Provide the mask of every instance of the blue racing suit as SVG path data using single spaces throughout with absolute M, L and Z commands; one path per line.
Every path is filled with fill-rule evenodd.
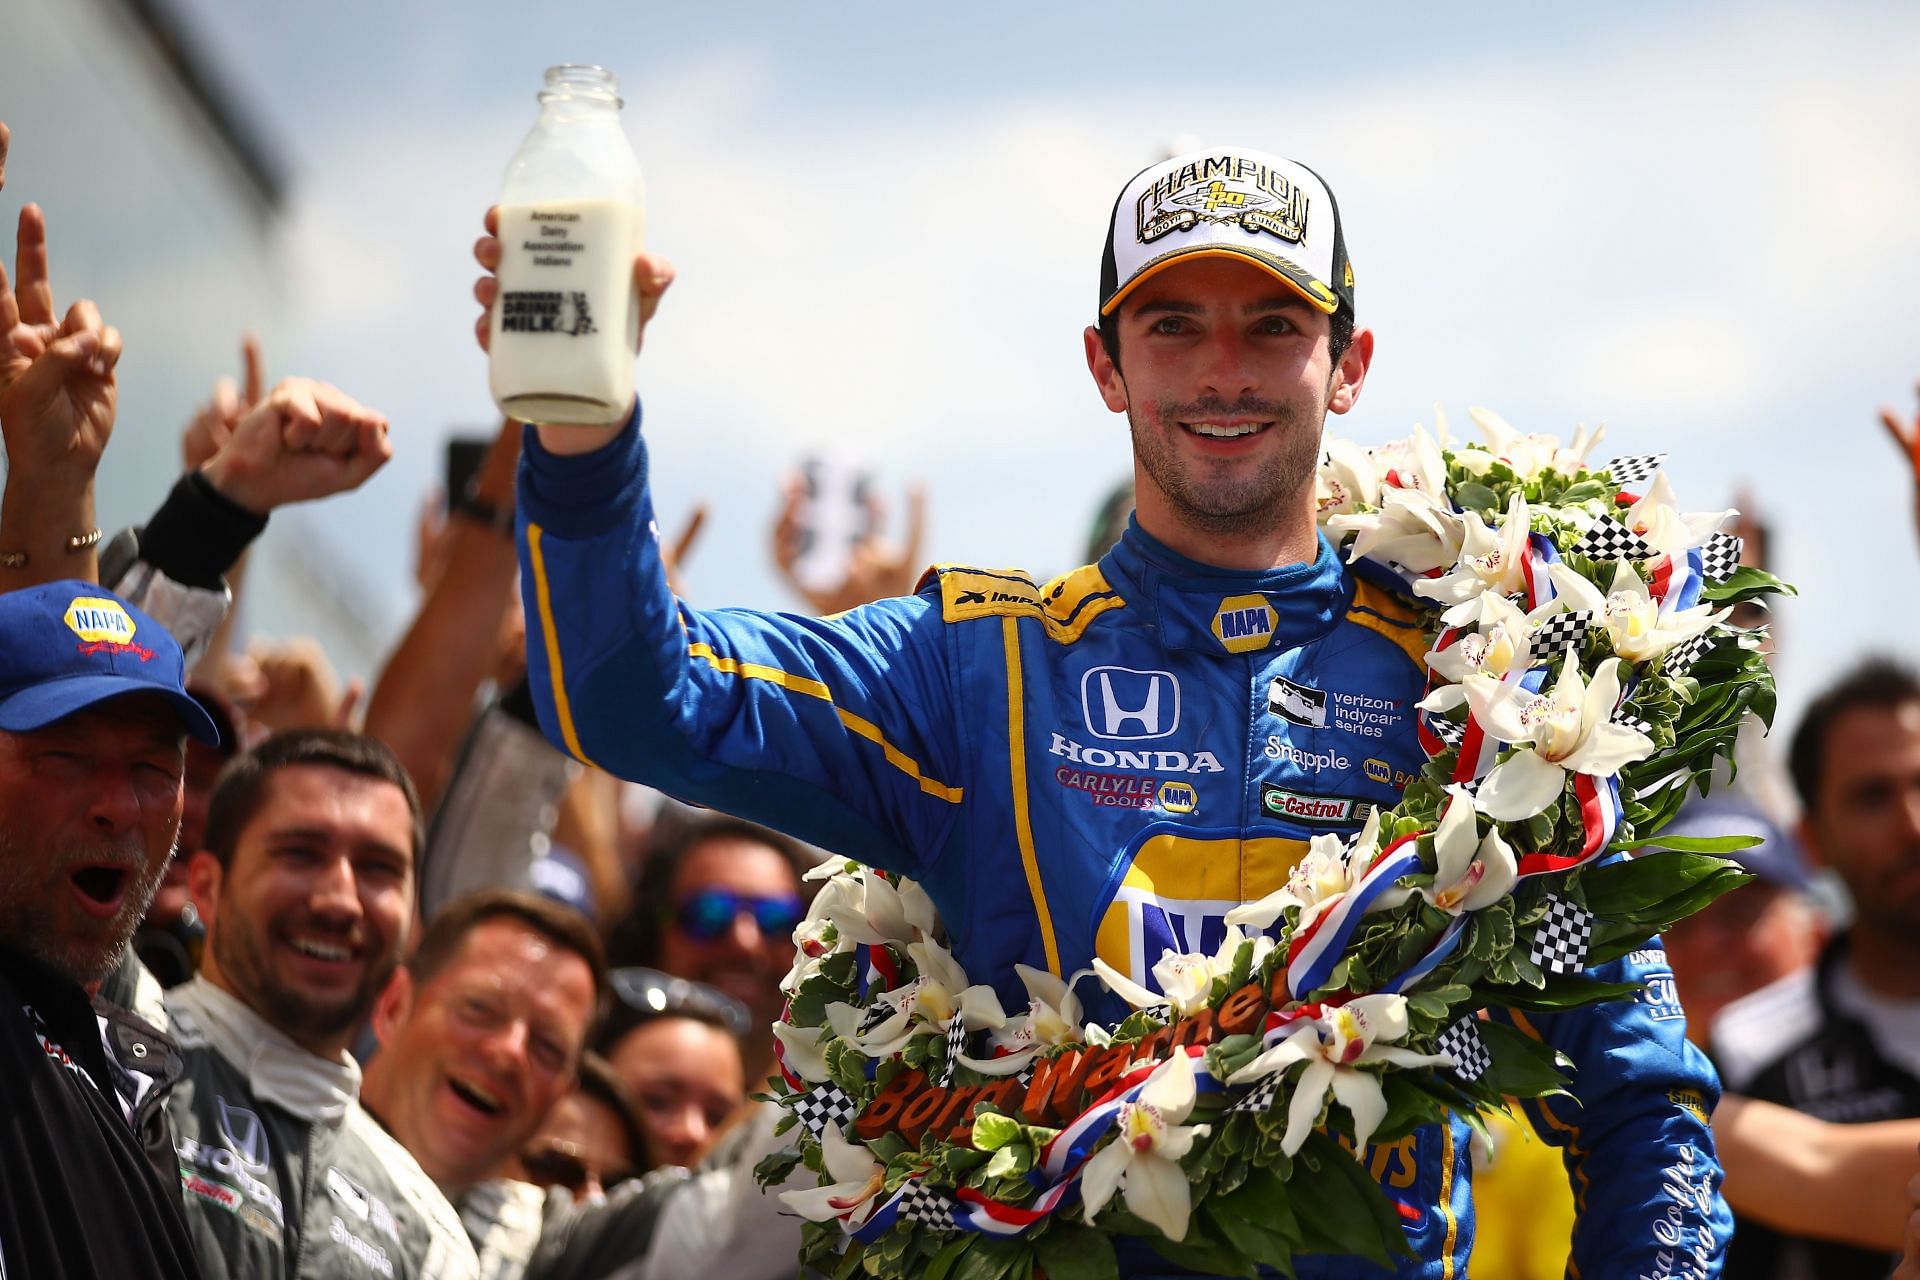
M 1213 950 L 1230 908 L 1278 889 L 1314 834 L 1355 829 L 1372 805 L 1391 805 L 1426 761 L 1412 728 L 1426 648 L 1414 609 L 1350 574 L 1324 540 L 1313 563 L 1253 574 L 1185 560 L 1133 526 L 1103 560 L 1040 585 L 1018 571 L 938 567 L 917 592 L 825 619 L 731 609 L 693 610 L 672 597 L 662 567 L 637 413 L 622 435 L 593 455 L 557 457 L 526 432 L 519 497 L 529 662 L 543 726 L 556 743 L 585 762 L 920 881 L 940 909 L 957 960 L 1011 1009 L 1026 1007 L 1016 961 L 1066 976 L 1098 956 L 1146 985 L 1162 949 Z M 1572 1059 L 1574 1096 L 1528 1108 L 1544 1139 L 1564 1149 L 1579 1209 L 1573 1273 L 1583 1277 L 1716 1275 L 1730 1226 L 1707 1120 L 1719 1090 L 1711 1066 L 1690 1044 L 1657 941 L 1596 973 L 1647 978 L 1640 1000 L 1517 1021 Z M 1472 1236 L 1467 1128 L 1456 1121 L 1362 1153 L 1365 1163 L 1400 1209 L 1414 1254 L 1402 1276 L 1464 1277 Z M 1350 1259 L 1302 1259 L 1302 1275 L 1378 1274 Z M 1125 1252 L 1129 1275 L 1169 1274 L 1166 1264 Z

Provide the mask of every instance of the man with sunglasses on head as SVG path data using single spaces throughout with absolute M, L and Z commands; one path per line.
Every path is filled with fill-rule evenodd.
M 1354 282 L 1333 192 L 1304 164 L 1244 148 L 1217 148 L 1168 159 L 1133 176 L 1114 200 L 1101 259 L 1096 322 L 1082 333 L 1085 360 L 1106 409 L 1127 419 L 1133 451 L 1136 515 L 1103 558 L 1042 585 L 1019 571 L 939 567 L 916 593 L 821 619 L 687 606 L 673 596 L 660 555 L 639 411 L 614 427 L 531 427 L 524 436 L 518 499 L 531 680 L 544 730 L 578 757 L 681 798 L 770 823 L 816 845 L 920 880 L 941 912 L 956 959 L 1011 1011 L 1025 1007 L 1018 963 L 1066 977 L 1098 957 L 1143 985 L 1166 949 L 1212 951 L 1231 907 L 1279 889 L 1316 834 L 1357 829 L 1370 809 L 1394 804 L 1425 763 L 1412 712 L 1425 687 L 1422 613 L 1348 567 L 1316 529 L 1316 482 L 1326 416 L 1354 408 L 1374 354 L 1374 333 L 1356 325 Z M 1572 1062 L 1572 1098 L 1540 1099 L 1529 1115 L 1577 1174 L 1582 1206 L 1569 1271 L 1590 1276 L 1716 1274 L 1730 1224 L 1706 1118 L 1719 1091 L 1709 1064 L 1684 1039 L 1684 1018 L 1651 997 L 1527 1020 Z M 1436 1280 L 1464 1273 L 1473 1236 L 1468 1126 L 1430 1125 L 1365 1157 L 1399 1210 L 1412 1255 L 1397 1272 Z M 673 277 L 666 261 L 644 253 L 634 263 L 641 323 L 651 318 Z M 1115 1240 L 1127 1276 L 1184 1274 L 1136 1239 Z M 1357 1258 L 1300 1256 L 1300 1276 L 1380 1274 Z M 1610 980 L 1645 981 L 1659 958 L 1657 944 L 1597 971 Z M 1125 1005 L 1083 983 L 1090 1015 L 1117 1022 Z M 492 269 L 502 246 L 487 237 L 475 257 Z M 475 296 L 491 307 L 498 281 L 482 280 Z

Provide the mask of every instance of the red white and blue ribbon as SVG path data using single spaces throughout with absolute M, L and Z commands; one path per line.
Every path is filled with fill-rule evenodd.
M 1680 553 L 1671 553 L 1656 560 L 1650 567 L 1649 594 L 1660 603 L 1659 616 L 1664 620 L 1676 612 L 1694 607 L 1699 601 L 1704 581 L 1701 549 L 1695 546 Z
M 1550 567 L 1561 562 L 1556 548 L 1548 537 L 1539 533 L 1530 533 L 1522 570 L 1525 581 L 1526 611 L 1531 612 L 1543 604 L 1556 599 L 1558 594 L 1551 577 Z
M 1413 834 L 1395 840 L 1378 854 L 1366 874 L 1289 943 L 1286 966 L 1289 993 L 1296 999 L 1325 985 L 1345 952 L 1349 942 L 1365 914 L 1380 897 L 1395 886 L 1400 877 L 1424 870 Z

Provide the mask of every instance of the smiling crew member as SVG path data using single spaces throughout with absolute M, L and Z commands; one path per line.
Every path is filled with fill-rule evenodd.
M 210 801 L 204 846 L 189 862 L 189 886 L 208 933 L 200 976 L 167 993 L 166 1007 L 186 1060 L 186 1076 L 169 1102 L 189 1217 L 207 1275 L 239 1277 L 467 1277 L 477 1275 L 476 1256 L 451 1206 L 407 1151 L 364 1111 L 359 1100 L 360 1069 L 346 1050 L 397 966 L 412 923 L 420 818 L 413 786 L 391 751 L 374 739 L 342 730 L 301 730 L 278 734 L 226 767 Z
M 1087 363 L 1105 405 L 1130 423 L 1137 499 L 1134 522 L 1104 559 L 1041 585 L 1017 571 L 939 567 L 917 593 L 820 620 L 685 607 L 670 595 L 655 534 L 639 414 L 614 428 L 534 428 L 525 444 L 519 494 L 533 685 L 548 734 L 582 760 L 921 881 L 942 911 L 956 958 L 1010 1008 L 1024 1007 L 1016 962 L 1066 975 L 1098 956 L 1144 984 L 1163 949 L 1213 950 L 1228 910 L 1278 888 L 1315 833 L 1354 830 L 1374 805 L 1391 805 L 1424 764 L 1412 717 L 1424 683 L 1421 613 L 1349 572 L 1315 530 L 1315 481 L 1325 415 L 1353 408 L 1375 349 L 1372 333 L 1354 327 L 1353 278 L 1332 193 L 1307 167 L 1261 152 L 1224 148 L 1177 157 L 1136 175 L 1117 198 L 1102 262 L 1098 323 L 1083 334 Z M 1574 1061 L 1574 1094 L 1535 1112 L 1548 1140 L 1567 1149 L 1583 1211 L 1573 1250 L 1581 1274 L 1601 1276 L 1714 1269 L 1728 1224 L 1706 1119 L 1717 1091 L 1710 1067 L 1685 1041 L 1678 1006 L 1628 1002 L 1526 1022 Z M 1365 1163 L 1399 1205 L 1414 1254 L 1403 1275 L 1461 1276 L 1472 1238 L 1465 1125 L 1454 1123 L 1365 1154 Z M 635 261 L 643 317 L 651 316 L 672 276 L 663 260 Z M 1601 971 L 1614 979 L 1664 967 L 1655 944 Z M 1172 1274 L 1169 1263 L 1121 1241 L 1128 1275 Z M 1366 1273 L 1354 1260 L 1300 1259 L 1301 1275 Z M 483 239 L 476 255 L 491 267 L 500 246 Z M 1124 1011 L 1103 994 L 1094 1016 Z

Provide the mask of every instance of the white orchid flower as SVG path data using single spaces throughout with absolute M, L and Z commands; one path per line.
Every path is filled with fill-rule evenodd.
M 1460 683 L 1470 674 L 1484 674 L 1500 680 L 1528 667 L 1532 635 L 1542 621 L 1566 607 L 1553 600 L 1528 613 L 1503 596 L 1489 591 L 1477 596 L 1478 628 L 1444 650 L 1427 654 L 1427 665 L 1446 681 L 1419 703 L 1420 708 L 1444 714 L 1466 701 Z
M 1384 487 L 1380 511 L 1330 516 L 1324 523 L 1337 538 L 1354 537 L 1348 555 L 1349 563 L 1364 558 L 1396 564 L 1416 574 L 1455 564 L 1463 543 L 1466 525 L 1444 500 L 1416 488 Z
M 1435 907 L 1453 914 L 1477 911 L 1503 898 L 1517 881 L 1517 861 L 1495 826 L 1479 837 L 1473 799 L 1462 787 L 1456 785 L 1447 788 L 1451 798 L 1434 834 L 1436 869 L 1432 886 L 1422 892 Z
M 1361 507 L 1371 508 L 1379 506 L 1381 485 L 1379 474 L 1367 449 L 1347 439 L 1329 439 L 1326 444 L 1326 456 L 1316 475 L 1316 501 L 1318 515 L 1323 518 L 1336 514 L 1350 513 Z
M 1482 408 L 1469 408 L 1469 414 L 1488 440 L 1491 453 L 1507 463 L 1521 480 L 1532 480 L 1548 468 L 1569 476 L 1584 468 L 1587 453 L 1605 437 L 1604 425 L 1590 431 L 1583 425 L 1578 427 L 1573 440 L 1564 446 L 1552 435 L 1520 433 L 1498 415 Z
M 1198 1096 L 1190 1057 L 1178 1051 L 1148 1078 L 1137 1100 L 1121 1105 L 1113 1138 L 1087 1161 L 1080 1175 L 1085 1219 L 1089 1224 L 1120 1189 L 1128 1211 L 1158 1228 L 1169 1240 L 1181 1241 L 1187 1232 L 1191 1213 L 1190 1183 L 1180 1165 L 1196 1138 L 1209 1132 L 1207 1126 L 1183 1126 Z
M 1676 495 L 1663 468 L 1655 476 L 1645 495 L 1628 508 L 1621 521 L 1659 554 L 1677 554 L 1706 540 L 1737 512 L 1732 509 L 1716 512 L 1680 513 L 1676 505 Z
M 1620 693 L 1617 658 L 1608 658 L 1595 670 L 1591 683 L 1584 682 L 1576 663 L 1565 663 L 1552 693 L 1542 695 L 1483 676 L 1469 676 L 1463 684 L 1473 715 L 1491 735 L 1523 747 L 1495 766 L 1478 791 L 1479 811 L 1500 822 L 1519 822 L 1543 811 L 1561 795 L 1569 772 L 1602 777 L 1612 776 L 1624 765 L 1651 755 L 1655 744 L 1641 732 L 1610 721 Z
M 935 931 L 936 912 L 931 900 L 919 886 L 910 881 L 902 881 L 897 887 L 879 872 L 863 867 L 859 873 L 859 893 L 845 892 L 829 905 L 830 918 L 843 937 L 862 945 L 905 944 L 932 937 Z
M 1153 1008 L 1163 1005 L 1169 1006 L 1175 1018 L 1190 1016 L 1208 1007 L 1214 974 L 1212 957 L 1168 951 L 1153 965 L 1153 974 L 1161 988 L 1161 994 L 1156 994 L 1098 958 L 1093 960 L 1093 968 L 1107 987 L 1137 1009 Z
M 1420 491 L 1443 503 L 1447 497 L 1447 470 L 1440 446 L 1422 425 L 1416 424 L 1412 434 L 1404 440 L 1389 442 L 1373 449 L 1371 459 L 1384 488 L 1397 488 Z
M 781 1062 L 793 1073 L 809 1083 L 823 1083 L 831 1078 L 825 1059 L 824 1044 L 828 1029 L 819 1027 L 801 1027 L 782 1021 L 773 1024 L 773 1032 L 781 1047 Z
M 1237 954 L 1241 946 L 1250 940 L 1253 944 L 1250 969 L 1256 971 L 1277 945 L 1275 939 L 1268 935 L 1257 932 L 1250 936 L 1242 931 L 1237 924 L 1229 923 L 1222 942 L 1212 958 L 1212 966 L 1215 973 L 1225 977 L 1231 974 Z
M 847 1220 L 849 1226 L 858 1226 L 872 1214 L 884 1185 L 885 1166 L 875 1159 L 864 1145 L 847 1141 L 837 1125 L 829 1123 L 823 1128 L 821 1151 L 831 1181 L 815 1188 L 784 1191 L 778 1196 L 792 1211 L 812 1221 Z
M 1288 906 L 1302 908 L 1295 930 L 1304 930 L 1362 877 L 1378 851 L 1379 810 L 1371 811 L 1363 827 L 1351 840 L 1330 833 L 1311 838 L 1308 851 L 1290 871 L 1285 885 L 1260 899 L 1231 909 L 1224 918 L 1229 926 L 1245 925 L 1262 931 L 1281 918 Z M 1394 908 L 1404 902 L 1409 891 L 1397 887 L 1382 893 L 1369 912 Z
M 908 944 L 906 950 L 917 971 L 916 977 L 895 990 L 878 995 L 875 1002 L 891 1008 L 892 1012 L 863 1035 L 858 1034 L 858 1017 L 851 1024 L 855 1034 L 849 1035 L 833 1022 L 835 1005 L 828 1008 L 829 1020 L 839 1034 L 854 1041 L 869 1057 L 887 1057 L 900 1052 L 914 1035 L 932 1032 L 945 1033 L 957 1018 L 969 1030 L 1000 1030 L 1007 1020 L 994 989 L 984 985 L 969 985 L 964 970 L 945 948 L 930 940 Z
M 1506 515 L 1497 528 L 1489 527 L 1474 510 L 1463 514 L 1465 530 L 1458 560 L 1445 575 L 1413 583 L 1414 594 L 1452 606 L 1441 618 L 1449 626 L 1464 625 L 1479 617 L 1478 597 L 1487 591 L 1510 597 L 1526 587 L 1525 569 L 1531 514 L 1522 492 L 1514 491 Z
M 1080 1039 L 1080 1026 L 1085 1013 L 1072 988 L 1081 978 L 1095 972 L 1092 968 L 1081 970 L 1064 980 L 1046 971 L 1016 963 L 1015 968 L 1031 999 L 1027 1016 L 1009 1024 L 996 1039 L 1003 1047 L 1014 1051 L 1073 1043 Z
M 1636 569 L 1627 561 L 1616 562 L 1608 593 L 1603 597 L 1590 581 L 1563 565 L 1553 565 L 1551 571 L 1558 595 L 1576 608 L 1592 612 L 1603 620 L 1614 653 L 1637 664 L 1654 661 L 1674 647 L 1710 628 L 1719 618 L 1710 605 L 1697 605 L 1688 609 L 1669 609 L 1666 602 L 1655 600 Z
M 1229 1084 L 1242 1084 L 1307 1063 L 1294 1086 L 1281 1148 L 1289 1155 L 1296 1154 L 1318 1120 L 1329 1090 L 1352 1117 L 1356 1147 L 1363 1149 L 1388 1110 L 1378 1075 L 1360 1068 L 1379 1062 L 1405 1068 L 1452 1063 L 1446 1055 L 1425 1055 L 1391 1046 L 1408 1032 L 1405 998 L 1397 994 L 1377 993 L 1359 996 L 1344 1005 L 1325 1009 L 1318 1017 L 1302 1018 L 1298 1029 L 1229 1076 Z

